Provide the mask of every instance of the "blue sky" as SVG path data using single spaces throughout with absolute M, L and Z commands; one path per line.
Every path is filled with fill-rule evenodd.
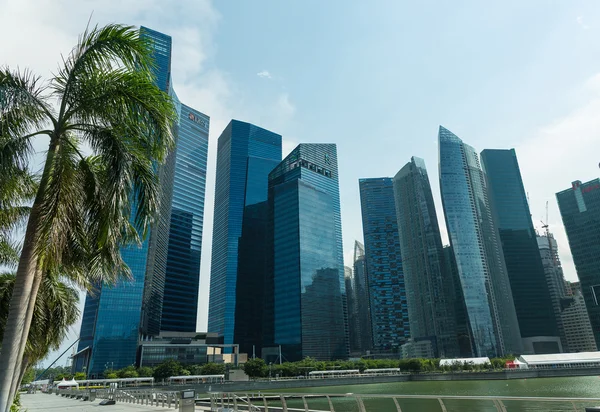
M 268 1 L 234 1 L 184 0 L 179 2 L 96 0 L 0 0 L 0 64 L 28 67 L 46 78 L 57 66 L 61 54 L 68 54 L 93 11 L 92 22 L 100 24 L 115 22 L 147 26 L 174 36 L 173 80 L 181 101 L 211 116 L 209 166 L 200 291 L 199 330 L 205 330 L 208 299 L 216 140 L 230 118 L 248 121 L 282 134 L 286 153 L 301 142 L 337 143 L 338 149 L 344 245 L 347 264 L 350 260 L 354 239 L 362 239 L 358 186 L 359 177 L 393 176 L 414 154 L 425 159 L 434 190 L 442 231 L 446 231 L 439 199 L 436 132 L 440 123 L 480 151 L 486 148 L 516 148 L 535 223 L 545 218 L 545 202 L 550 201 L 550 228 L 558 239 L 567 279 L 577 279 L 553 194 L 577 179 L 588 180 L 599 176 L 600 122 L 600 3 L 596 1 L 560 1 L 538 0 L 491 2 L 469 1 L 344 1 L 340 0 Z M 35 145 L 41 152 L 47 143 L 40 141 Z

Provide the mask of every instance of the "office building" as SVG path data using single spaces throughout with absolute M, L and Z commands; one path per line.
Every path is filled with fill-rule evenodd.
M 346 299 L 342 244 L 337 152 L 335 144 L 299 144 L 269 175 L 269 221 L 272 257 L 270 261 L 271 269 L 267 282 L 268 301 L 272 302 L 272 345 L 281 347 L 284 360 L 296 361 L 308 356 L 319 360 L 346 359 L 349 353 L 345 308 Z
M 597 351 L 597 345 L 584 300 L 579 282 L 570 282 L 569 286 L 572 302 L 562 311 L 562 321 L 564 328 L 566 340 L 566 345 L 570 352 L 592 352 Z
M 375 351 L 399 351 L 401 346 L 410 338 L 410 330 L 398 226 L 394 197 L 393 183 L 391 177 L 359 179 L 359 184 L 365 252 L 366 271 L 368 276 L 368 290 L 370 301 L 370 306 L 373 346 Z
M 373 345 L 370 306 L 370 302 L 368 284 L 368 275 L 366 267 L 365 254 L 364 245 L 358 241 L 355 240 L 353 260 L 353 269 L 355 292 L 356 290 L 358 325 L 358 329 L 355 333 L 358 337 L 358 352 L 363 354 L 372 349 Z
M 452 284 L 452 287 L 447 289 L 446 294 L 447 299 L 453 302 L 453 309 L 455 317 L 456 331 L 459 354 L 459 358 L 467 358 L 474 357 L 474 344 L 472 335 L 463 292 L 455 256 L 451 246 L 448 245 L 443 247 L 444 264 L 446 268 L 445 272 Z
M 346 302 L 348 321 L 349 345 L 350 354 L 360 354 L 360 328 L 358 316 L 358 311 L 355 281 L 353 270 L 351 267 L 346 266 L 344 267 L 345 275 Z
M 182 103 L 175 153 L 174 178 L 172 189 L 172 200 L 166 269 L 165 287 L 162 308 L 161 331 L 195 332 L 198 301 L 201 252 L 204 215 L 208 145 L 209 117 Z
M 560 211 L 580 283 L 583 297 L 585 302 L 592 327 L 596 343 L 600 343 L 600 239 L 598 235 L 600 231 L 600 179 L 594 179 L 588 182 L 574 181 L 572 187 L 556 194 Z
M 208 330 L 223 335 L 225 344 L 240 343 L 240 351 L 249 353 L 262 346 L 263 302 L 263 289 L 266 266 L 265 243 L 266 205 L 268 189 L 268 174 L 282 159 L 282 141 L 280 135 L 254 125 L 233 119 L 222 133 L 218 140 L 213 230 L 208 326 Z
M 160 182 L 160 210 L 157 218 L 140 246 L 134 245 L 122 248 L 121 253 L 123 259 L 130 269 L 133 277 L 129 280 L 121 280 L 115 286 L 99 285 L 94 293 L 87 296 L 82 321 L 78 351 L 74 359 L 75 370 L 87 372 L 88 376 L 99 377 L 108 368 L 119 369 L 136 363 L 139 341 L 160 334 L 162 319 L 176 319 L 181 325 L 195 323 L 196 301 L 192 292 L 182 295 L 181 299 L 189 305 L 189 312 L 178 318 L 176 313 L 180 309 L 173 305 L 172 295 L 178 286 L 171 283 L 187 281 L 188 273 L 192 283 L 197 275 L 192 268 L 199 267 L 199 252 L 193 253 L 200 244 L 201 223 L 187 216 L 181 217 L 182 198 L 189 195 L 202 204 L 204 194 L 195 192 L 200 189 L 175 176 L 181 174 L 191 142 L 200 141 L 199 146 L 206 145 L 207 123 L 202 131 L 186 123 L 189 118 L 182 120 L 182 106 L 187 117 L 190 113 L 208 122 L 208 118 L 200 113 L 181 104 L 173 89 L 171 77 L 171 59 L 172 41 L 170 36 L 142 27 L 139 36 L 148 39 L 153 48 L 155 63 L 155 80 L 158 87 L 172 97 L 178 114 L 178 122 L 172 126 L 177 147 L 158 170 Z M 205 168 L 207 153 L 200 150 L 195 153 L 194 164 Z M 190 246 L 182 246 L 176 242 L 187 236 L 190 240 Z M 173 196 L 176 207 L 172 215 Z M 198 211 L 199 205 L 193 205 L 193 210 Z M 173 221 L 174 233 L 169 232 Z M 188 260 L 183 256 L 189 249 Z M 190 270 L 184 275 L 184 267 Z M 165 287 L 167 300 L 165 305 Z
M 459 275 L 472 336 L 474 355 L 478 357 L 499 355 L 511 353 L 522 353 L 522 343 L 510 285 L 503 256 L 502 247 L 489 203 L 486 183 L 477 152 L 450 131 L 440 125 L 439 136 L 440 187 L 447 228 Z
M 486 149 L 481 152 L 481 161 L 486 179 L 489 201 L 500 237 L 504 259 L 513 297 L 523 345 L 523 354 L 534 354 L 557 353 L 562 351 L 561 343 L 556 316 L 554 312 L 535 232 L 515 150 L 496 150 Z
M 411 348 L 417 347 L 419 341 L 429 340 L 433 357 L 457 357 L 459 354 L 453 296 L 447 292 L 453 289 L 453 283 L 444 263 L 443 249 L 433 197 L 425 164 L 422 159 L 414 157 L 394 177 L 393 182 L 402 256 L 402 263 L 410 323 Z M 424 346 L 421 342 L 420 347 Z

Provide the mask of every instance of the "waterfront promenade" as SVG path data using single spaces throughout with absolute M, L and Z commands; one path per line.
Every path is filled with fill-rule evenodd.
M 119 403 L 109 406 L 100 406 L 101 399 L 91 402 L 40 393 L 34 394 L 21 394 L 21 402 L 23 409 L 32 412 L 54 411 L 59 412 L 99 412 L 103 411 L 118 412 L 159 412 L 168 411 L 172 412 L 177 409 L 126 403 Z M 196 407 L 196 411 L 207 410 L 202 408 Z

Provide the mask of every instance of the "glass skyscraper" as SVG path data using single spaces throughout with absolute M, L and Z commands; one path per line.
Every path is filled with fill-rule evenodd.
M 291 361 L 302 360 L 306 355 L 320 360 L 345 359 L 349 354 L 345 307 L 346 302 L 342 245 L 339 188 L 336 145 L 332 144 L 299 144 L 269 175 L 269 237 L 272 243 L 271 273 L 268 279 L 267 288 L 272 304 L 272 344 L 281 345 L 284 359 Z
M 410 336 L 415 341 L 429 340 L 435 357 L 458 357 L 459 353 L 453 295 L 448 292 L 454 289 L 451 274 L 446 272 L 441 237 L 430 184 L 424 161 L 414 156 L 396 175 L 393 180 L 402 255 L 402 263 L 410 323 Z
M 574 262 L 580 282 L 581 290 L 587 309 L 597 345 L 600 344 L 600 179 L 594 179 L 588 182 L 574 181 L 571 188 L 560 192 L 556 194 L 560 211 L 567 235 Z
M 355 241 L 353 260 L 353 269 L 355 293 L 357 301 L 356 302 L 358 321 L 358 329 L 354 332 L 358 337 L 358 351 L 362 353 L 372 349 L 373 345 L 371 321 L 370 304 L 368 285 L 369 285 L 366 266 L 364 245 L 358 241 Z M 352 335 L 352 330 L 349 334 Z
M 515 150 L 498 150 L 486 149 L 481 152 L 481 160 L 486 179 L 491 208 L 496 220 L 508 276 L 510 283 L 523 344 L 523 353 L 528 354 L 558 353 L 562 350 L 557 320 L 553 308 L 532 220 Z
M 87 296 L 82 321 L 78 355 L 74 361 L 81 371 L 87 362 L 88 376 L 99 376 L 108 368 L 116 369 L 135 364 L 139 340 L 146 335 L 156 335 L 160 332 L 162 318 L 170 319 L 179 309 L 172 305 L 173 282 L 184 282 L 184 275 L 180 272 L 183 249 L 175 240 L 190 232 L 194 233 L 194 245 L 190 245 L 190 251 L 198 244 L 197 227 L 191 219 L 186 221 L 192 226 L 184 228 L 184 219 L 179 219 L 179 211 L 172 215 L 171 210 L 173 195 L 179 208 L 182 197 L 191 196 L 202 203 L 204 195 L 195 192 L 199 187 L 190 185 L 180 179 L 175 180 L 175 175 L 182 172 L 182 166 L 185 162 L 185 154 L 192 140 L 206 138 L 206 132 L 195 135 L 197 131 L 180 121 L 182 106 L 173 89 L 171 78 L 171 59 L 172 37 L 141 26 L 140 36 L 148 39 L 153 49 L 153 56 L 156 63 L 155 72 L 157 86 L 172 97 L 180 120 L 172 127 L 177 147 L 167 158 L 165 163 L 159 169 L 161 207 L 157 219 L 150 229 L 149 234 L 140 246 L 134 245 L 122 248 L 121 253 L 132 274 L 132 279 L 119 281 L 115 286 L 100 285 L 97 294 Z M 199 257 L 189 253 L 190 262 L 182 265 L 190 267 L 199 266 Z M 195 330 L 195 314 L 198 306 L 189 306 L 185 315 L 187 323 L 191 312 Z M 195 162 L 204 162 L 204 174 L 207 154 L 200 151 L 195 154 Z M 189 305 L 198 303 L 191 300 L 191 293 L 184 295 L 179 299 Z M 167 275 L 167 269 L 170 249 L 176 253 L 170 259 L 172 272 Z M 208 122 L 207 117 L 192 109 L 183 107 Z M 171 222 L 175 222 L 173 237 L 170 232 Z M 165 289 L 167 294 L 167 305 L 163 306 Z M 196 212 L 200 205 L 194 205 Z M 193 260 L 198 259 L 197 266 Z M 197 280 L 195 290 L 197 294 Z M 133 207 L 135 214 L 135 201 Z M 79 360 L 83 357 L 85 362 Z
M 472 337 L 474 354 L 478 356 L 496 356 L 509 353 L 522 353 L 521 338 L 510 285 L 506 271 L 499 235 L 490 208 L 486 184 L 476 151 L 447 129 L 440 126 L 439 135 L 440 188 L 447 228 L 460 279 Z
M 263 305 L 262 297 L 266 264 L 264 251 L 266 247 L 266 203 L 268 195 L 268 174 L 282 159 L 282 140 L 280 135 L 248 123 L 232 120 L 222 133 L 218 141 L 213 233 L 208 324 L 208 331 L 223 334 L 225 344 L 239 343 L 241 352 L 251 353 L 253 344 L 257 348 L 261 346 Z
M 410 337 L 409 319 L 399 235 L 392 178 L 391 177 L 359 179 L 359 184 L 365 252 L 366 269 L 368 280 L 373 345 L 375 350 L 384 351 L 398 350 Z
M 205 195 L 208 145 L 209 117 L 182 103 L 175 154 L 174 177 L 172 193 L 172 201 L 165 284 L 162 312 L 161 330 L 170 331 L 195 332 L 197 312 Z

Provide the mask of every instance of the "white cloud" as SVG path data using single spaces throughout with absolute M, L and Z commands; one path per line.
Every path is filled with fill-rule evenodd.
M 265 70 L 263 70 L 257 73 L 258 78 L 259 77 L 264 78 L 271 79 L 272 77 L 269 71 Z
M 555 193 L 569 188 L 574 180 L 588 181 L 599 176 L 598 165 L 600 159 L 598 152 L 600 137 L 600 73 L 588 80 L 583 86 L 583 93 L 585 100 L 578 108 L 552 123 L 536 131 L 516 147 L 517 154 L 525 187 L 530 196 L 530 207 L 534 223 L 538 228 L 542 227 L 540 221 L 545 219 L 545 205 L 548 200 L 549 207 L 549 230 L 554 233 L 558 243 L 560 255 L 568 280 L 576 280 L 576 274 L 566 235 L 557 204 Z
M 589 29 L 590 27 L 586 24 L 584 22 L 583 16 L 578 16 L 576 19 L 577 24 L 583 28 L 585 30 Z

